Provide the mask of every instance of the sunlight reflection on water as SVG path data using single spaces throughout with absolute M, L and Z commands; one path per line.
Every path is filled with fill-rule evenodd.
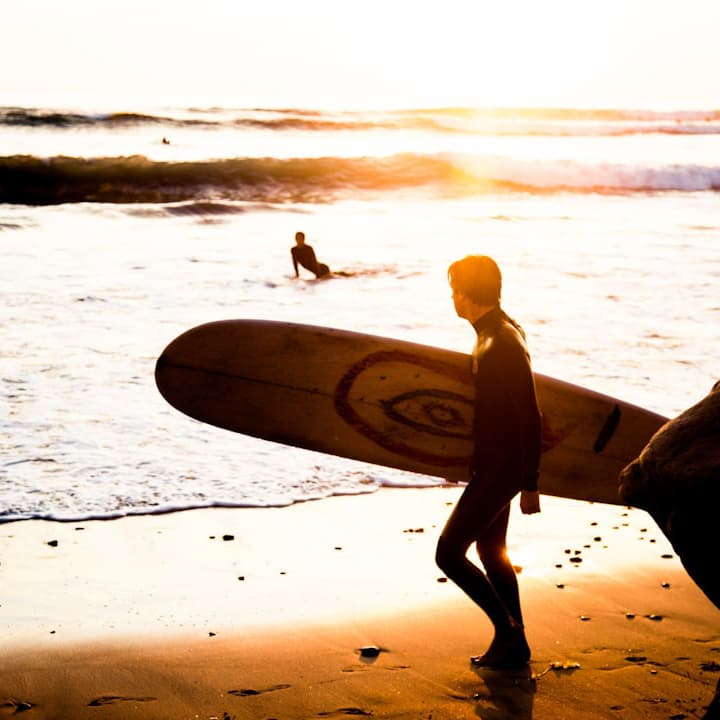
M 3 277 L 10 292 L 1 312 L 4 338 L 0 383 L 10 411 L 0 421 L 5 459 L 0 468 L 0 502 L 6 516 L 52 514 L 68 517 L 216 503 L 274 505 L 339 493 L 372 491 L 384 484 L 424 484 L 426 479 L 242 437 L 192 421 L 170 408 L 155 390 L 153 375 L 155 359 L 171 339 L 194 324 L 225 318 L 253 317 L 340 327 L 466 351 L 473 342 L 470 328 L 454 316 L 445 277 L 448 262 L 469 252 L 494 254 L 504 272 L 504 306 L 526 329 L 536 369 L 672 416 L 699 399 L 716 379 L 720 229 L 715 223 L 715 197 L 506 196 L 467 200 L 357 202 L 235 214 L 209 226 L 192 216 L 147 217 L 112 206 L 3 207 L 1 221 L 18 224 L 23 229 L 3 233 Z M 304 229 L 322 261 L 356 275 L 322 282 L 293 278 L 289 250 L 295 230 Z

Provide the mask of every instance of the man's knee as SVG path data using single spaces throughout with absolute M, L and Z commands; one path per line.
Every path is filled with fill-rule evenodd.
M 456 544 L 448 541 L 447 539 L 441 536 L 438 541 L 436 548 L 435 561 L 437 565 L 446 575 L 451 576 L 454 570 L 457 566 L 463 554 Z
M 510 561 L 507 554 L 505 545 L 492 544 L 485 544 L 477 543 L 476 547 L 480 561 L 485 568 L 490 571 L 496 568 L 502 568 L 508 565 Z
M 442 537 L 440 537 L 437 544 L 436 548 L 435 559 L 436 564 L 440 569 L 444 571 L 444 566 L 446 565 L 448 552 L 447 549 L 447 545 L 444 541 Z

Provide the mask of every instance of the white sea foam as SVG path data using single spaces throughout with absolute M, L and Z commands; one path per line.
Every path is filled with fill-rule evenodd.
M 666 191 L 699 192 L 720 190 L 720 166 L 682 165 L 655 166 L 605 163 L 589 164 L 563 160 L 557 161 L 548 160 L 537 162 L 499 159 L 494 162 L 485 161 L 481 165 L 482 173 L 498 183 L 508 183 L 527 190 L 571 190 L 589 192 L 639 192 Z

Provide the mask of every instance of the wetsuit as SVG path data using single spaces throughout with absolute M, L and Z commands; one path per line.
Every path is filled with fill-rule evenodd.
M 473 475 L 485 475 L 495 468 L 503 470 L 503 483 L 515 494 L 520 490 L 536 491 L 540 456 L 541 424 L 530 360 L 523 330 L 498 307 L 480 318 L 474 325 L 477 335 L 477 340 L 472 355 L 475 384 L 474 452 L 472 463 Z
M 483 316 L 474 324 L 477 339 L 472 358 L 476 392 L 474 428 L 475 443 L 468 484 L 447 522 L 439 540 L 436 559 L 440 568 L 484 610 L 496 626 L 507 611 L 522 626 L 522 620 L 516 575 L 506 554 L 506 539 L 510 502 L 520 490 L 536 491 L 541 439 L 541 418 L 536 398 L 530 360 L 522 329 L 498 307 Z M 487 576 L 464 556 L 474 541 Z
M 322 277 L 329 274 L 329 267 L 323 263 L 318 263 L 313 248 L 308 245 L 304 244 L 293 246 L 291 249 L 293 264 L 296 276 L 298 276 L 298 264 L 316 275 L 316 277 Z

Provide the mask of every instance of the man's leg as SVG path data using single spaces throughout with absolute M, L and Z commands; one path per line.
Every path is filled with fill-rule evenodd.
M 467 487 L 450 516 L 443 530 L 437 546 L 436 561 L 441 570 L 467 594 L 488 615 L 495 629 L 495 636 L 487 653 L 473 661 L 479 664 L 500 667 L 516 666 L 527 662 L 530 653 L 523 630 L 481 569 L 467 559 L 466 555 L 470 545 L 494 523 L 498 509 L 502 512 L 511 498 L 493 497 L 492 488 L 483 487 L 482 482 L 473 482 Z
M 476 548 L 489 580 L 500 598 L 518 624 L 523 625 L 517 577 L 513 567 L 507 555 L 506 540 L 510 509 L 509 503 L 497 516 L 481 537 L 476 541 Z

